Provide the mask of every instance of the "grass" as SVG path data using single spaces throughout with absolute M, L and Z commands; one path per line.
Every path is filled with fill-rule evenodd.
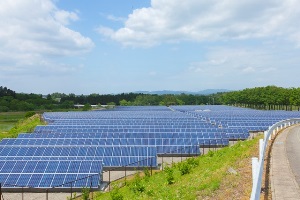
M 181 163 L 173 164 L 165 171 L 156 173 L 152 176 L 146 179 L 137 175 L 131 180 L 123 187 L 119 188 L 120 181 L 116 182 L 112 184 L 114 189 L 110 192 L 103 193 L 101 192 L 96 193 L 97 199 L 158 199 L 230 199 L 249 199 L 251 190 L 251 172 L 245 169 L 251 168 L 251 156 L 256 155 L 258 140 L 259 138 L 243 142 L 239 142 L 233 146 L 224 148 L 218 151 L 210 152 L 206 155 L 195 158 L 191 158 Z M 238 172 L 234 175 L 228 171 L 230 168 L 234 169 Z
M 24 119 L 25 115 L 25 112 L 0 112 L 0 133 L 2 134 L 8 132 L 19 120 Z
M 3 115 L 2 118 L 2 119 L 6 120 L 6 119 L 11 121 L 11 124 L 9 125 L 10 129 L 5 131 L 2 129 L 0 133 L 0 139 L 5 138 L 15 138 L 17 137 L 19 133 L 26 133 L 33 132 L 34 128 L 38 125 L 44 124 L 40 121 L 40 117 L 37 113 L 33 116 L 28 118 L 24 118 L 25 114 L 26 113 L 21 114 L 15 113 L 17 114 L 12 114 L 4 117 Z M 3 125 L 5 123 L 2 123 L 2 127 L 6 127 L 7 126 Z M 14 121 L 18 119 L 18 121 L 16 122 Z

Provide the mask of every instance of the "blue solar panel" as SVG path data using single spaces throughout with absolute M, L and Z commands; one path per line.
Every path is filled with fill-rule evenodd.
M 132 157 L 136 157 L 140 159 L 156 159 L 157 152 L 155 147 L 133 146 L 110 146 L 112 147 L 104 146 L 84 146 L 80 147 L 76 146 L 64 146 L 60 147 L 50 146 L 36 146 L 32 147 L 19 145 L 15 145 L 13 146 L 0 146 L 0 160 L 52 160 L 50 161 L 59 160 L 98 160 L 102 160 L 106 159 L 104 167 L 121 167 L 131 163 Z M 109 160 L 113 160 L 116 158 L 123 158 L 125 163 L 121 162 L 109 162 Z M 17 151 L 18 152 L 26 152 L 25 155 L 18 155 Z M 157 163 L 153 161 L 151 166 L 155 167 Z M 41 169 L 45 169 L 46 166 L 38 168 Z M 150 166 L 149 164 L 143 167 Z M 62 166 L 59 166 L 59 170 Z M 142 167 L 142 165 L 139 166 Z
M 58 186 L 66 182 L 75 181 L 77 176 L 86 177 L 91 176 L 91 175 L 95 176 L 94 183 L 94 187 L 97 188 L 100 182 L 100 175 L 102 171 L 102 161 L 19 161 L 12 161 L 10 160 L 4 161 L 0 160 L 0 166 L 2 166 L 0 174 L 0 180 L 3 188 L 20 187 L 22 186 L 31 187 L 49 188 L 53 187 Z M 83 184 L 77 183 L 77 187 L 91 187 L 82 181 Z

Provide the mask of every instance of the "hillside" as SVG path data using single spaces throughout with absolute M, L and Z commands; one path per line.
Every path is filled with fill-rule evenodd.
M 251 191 L 251 164 L 250 166 L 251 157 L 257 155 L 258 139 L 257 137 L 256 139 L 237 143 L 235 146 L 227 147 L 215 152 L 210 152 L 204 156 L 189 159 L 181 163 L 174 164 L 170 168 L 166 168 L 163 172 L 156 173 L 152 176 L 143 177 L 137 175 L 125 185 L 123 180 L 113 183 L 115 189 L 107 193 L 97 193 L 96 195 L 98 200 L 107 199 L 249 199 Z M 119 188 L 119 186 L 124 186 L 124 187 Z

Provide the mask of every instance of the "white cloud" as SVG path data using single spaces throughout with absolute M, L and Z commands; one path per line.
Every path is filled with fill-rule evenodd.
M 205 77 L 219 77 L 223 76 L 224 79 L 229 78 L 241 78 L 241 80 L 245 80 L 240 77 L 243 77 L 248 75 L 261 77 L 268 76 L 268 74 L 276 72 L 278 68 L 282 67 L 286 63 L 278 62 L 283 59 L 282 57 L 277 55 L 276 53 L 269 50 L 268 47 L 260 47 L 263 49 L 257 50 L 250 47 L 244 48 L 230 48 L 225 46 L 223 47 L 213 48 L 209 49 L 207 53 L 202 61 L 192 62 L 187 67 L 187 71 L 184 73 L 190 76 L 194 76 L 202 78 Z
M 0 68 L 3 76 L 5 76 L 5 72 L 26 72 L 30 70 L 32 74 L 36 71 L 48 70 L 50 68 L 54 71 L 60 70 L 67 71 L 68 69 L 73 70 L 71 66 L 70 69 L 67 64 L 61 64 L 60 58 L 71 56 L 80 55 L 89 51 L 94 45 L 90 38 L 84 37 L 79 33 L 67 27 L 68 24 L 79 19 L 76 13 L 58 9 L 51 0 L 14 0 L 12 1 L 0 1 L 0 42 L 1 46 L 0 53 Z
M 246 68 L 242 69 L 242 73 L 243 72 L 247 74 L 247 73 L 251 73 L 256 71 L 254 67 L 244 67 Z
M 126 20 L 126 18 L 121 17 L 117 17 L 113 15 L 108 15 L 107 18 L 109 20 L 117 22 L 125 22 Z
M 225 1 L 209 0 L 193 0 L 185 1 L 163 0 L 151 0 L 151 7 L 138 9 L 134 10 L 128 17 L 122 28 L 114 31 L 110 30 L 109 32 L 104 30 L 99 32 L 108 37 L 125 45 L 134 46 L 143 46 L 147 47 L 159 44 L 163 42 L 178 42 L 186 40 L 199 41 L 207 41 L 239 39 L 272 37 L 285 37 L 300 44 L 300 40 L 298 36 L 300 32 L 298 28 L 300 24 L 300 1 L 294 0 L 288 0 L 284 1 L 278 0 L 269 0 L 263 1 L 259 0 L 245 1 L 223 0 Z
M 60 10 L 55 12 L 54 17 L 57 21 L 64 25 L 68 25 L 70 22 L 71 21 L 75 21 L 79 19 L 76 13 L 73 12 L 69 12 L 64 10 Z

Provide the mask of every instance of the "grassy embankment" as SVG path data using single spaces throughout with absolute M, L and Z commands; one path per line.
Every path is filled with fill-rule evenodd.
M 20 112 L 14 113 L 16 112 L 10 112 L 8 113 L 0 113 L 0 139 L 5 138 L 13 138 L 17 137 L 19 133 L 27 133 L 32 132 L 37 125 L 43 124 L 44 123 L 40 122 L 40 118 L 38 114 L 35 114 L 34 116 L 27 118 L 25 118 L 26 113 Z
M 127 180 L 125 187 L 123 180 L 113 183 L 114 189 L 110 192 L 93 194 L 99 199 L 154 199 L 199 199 L 249 199 L 251 191 L 252 182 L 251 171 L 251 156 L 257 156 L 258 139 L 261 137 L 249 141 L 239 142 L 233 146 L 224 148 L 215 152 L 210 152 L 206 155 L 199 157 L 190 159 L 181 163 L 174 164 L 162 172 L 155 173 L 153 176 L 147 176 L 147 171 L 141 175 L 137 175 L 129 181 Z

